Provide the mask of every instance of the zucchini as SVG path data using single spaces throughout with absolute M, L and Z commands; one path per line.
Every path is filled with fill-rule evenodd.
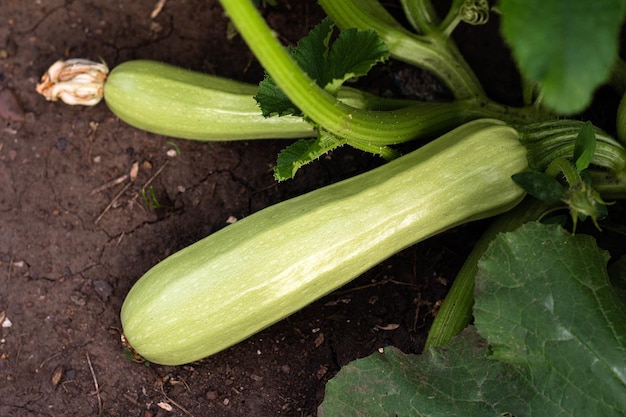
M 316 135 L 312 126 L 301 117 L 289 116 L 264 118 L 254 98 L 257 91 L 257 86 L 229 79 L 201 73 L 159 62 L 147 60 L 133 60 L 118 65 L 109 74 L 104 86 L 104 99 L 111 111 L 123 121 L 137 128 L 154 133 L 178 138 L 210 141 L 276 138 L 281 139 L 311 137 Z
M 520 144 L 518 132 L 502 122 L 490 119 L 480 119 L 463 125 L 416 150 L 371 171 L 269 207 L 237 222 L 170 256 L 149 270 L 130 290 L 121 308 L 121 322 L 126 339 L 135 351 L 149 361 L 167 365 L 183 364 L 203 358 L 235 344 L 345 284 L 378 263 L 404 248 L 454 226 L 507 211 L 522 199 L 524 192 L 511 180 L 511 175 L 527 169 L 526 149 Z

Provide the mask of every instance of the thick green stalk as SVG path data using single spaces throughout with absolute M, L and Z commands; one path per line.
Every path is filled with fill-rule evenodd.
M 362 30 L 373 29 L 388 46 L 391 56 L 397 59 L 425 69 L 434 74 L 445 84 L 458 99 L 465 99 L 475 97 L 485 98 L 484 91 L 475 74 L 466 62 L 451 39 L 443 33 L 437 30 L 431 30 L 425 35 L 417 35 L 408 31 L 393 18 L 377 0 L 318 0 L 320 4 L 328 15 L 342 28 L 354 27 Z
M 520 134 L 520 141 L 528 150 L 529 165 L 533 169 L 541 171 L 545 170 L 552 161 L 561 158 L 569 159 L 573 158 L 576 138 L 585 123 L 581 121 L 564 119 L 537 123 L 523 124 L 516 126 Z M 626 149 L 622 144 L 600 129 L 595 128 L 596 147 L 591 164 L 597 167 L 607 168 L 615 175 L 622 175 L 626 170 Z
M 560 174 L 564 177 L 569 187 L 573 188 L 577 186 L 582 183 L 582 178 L 580 173 L 572 162 L 563 158 L 557 158 L 552 161 L 545 170 L 545 174 L 557 178 Z
M 320 87 L 298 66 L 285 49 L 278 41 L 250 0 L 220 0 L 223 6 L 244 39 L 261 64 L 281 89 L 306 116 L 332 134 L 360 144 L 384 146 L 419 138 L 428 137 L 442 133 L 470 120 L 487 117 L 496 118 L 511 122 L 527 122 L 541 115 L 533 109 L 514 109 L 479 99 L 446 103 L 419 103 L 411 102 L 407 107 L 386 111 L 377 111 L 358 109 L 344 104 Z
M 250 0 L 221 0 L 222 5 L 243 38 L 266 71 L 270 74 L 277 84 L 303 112 L 315 122 L 325 127 L 334 134 L 341 130 L 353 130 L 363 122 L 367 127 L 371 123 L 363 119 L 367 112 L 357 111 L 352 108 L 342 104 L 334 97 L 317 86 L 315 82 L 301 70 L 278 41 Z M 359 137 L 362 132 L 354 133 Z M 368 127 L 365 132 L 370 133 Z
M 411 127 L 411 119 L 415 119 L 415 114 L 406 109 L 386 112 L 359 110 L 341 103 L 333 96 L 318 86 L 291 58 L 285 49 L 277 40 L 250 0 L 221 0 L 222 5 L 244 39 L 261 64 L 287 96 L 313 121 L 335 135 L 362 141 L 381 140 L 382 144 L 396 143 L 411 139 L 415 132 Z
M 416 31 L 421 34 L 427 34 L 434 30 L 440 23 L 439 17 L 430 0 L 400 0 L 405 14 L 408 20 Z

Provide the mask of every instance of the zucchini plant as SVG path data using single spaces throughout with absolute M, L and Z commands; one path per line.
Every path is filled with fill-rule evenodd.
M 280 153 L 274 175 L 281 181 L 292 177 L 301 166 L 340 146 L 349 145 L 391 160 L 380 168 L 265 209 L 223 229 L 162 261 L 139 279 L 126 298 L 120 314 L 126 340 L 141 355 L 153 362 L 175 365 L 193 361 L 230 346 L 323 296 L 401 249 L 458 224 L 507 212 L 517 205 L 527 193 L 511 177 L 528 170 L 554 174 L 553 160 L 576 164 L 577 185 L 585 185 L 582 201 L 596 208 L 604 204 L 603 197 L 622 198 L 626 193 L 626 151 L 621 143 L 593 125 L 587 130 L 594 139 L 580 148 L 577 139 L 585 123 L 557 118 L 558 105 L 544 108 L 541 99 L 550 89 L 531 89 L 524 107 L 509 107 L 490 99 L 449 35 L 462 20 L 474 24 L 485 21 L 485 9 L 459 0 L 452 1 L 449 13 L 441 19 L 429 1 L 400 1 L 413 32 L 393 18 L 377 0 L 319 1 L 329 16 L 295 47 L 284 49 L 250 0 L 221 0 L 224 9 L 267 73 L 258 87 L 148 61 L 122 63 L 109 74 L 107 66 L 72 68 L 73 63 L 59 63 L 46 73 L 37 89 L 49 99 L 91 105 L 103 98 L 114 113 L 136 127 L 167 135 L 200 140 L 229 140 L 271 138 L 302 138 Z M 366 74 L 372 66 L 391 58 L 429 69 L 450 89 L 454 100 L 436 103 L 374 97 L 343 85 L 347 80 Z M 473 270 L 450 304 L 455 307 L 442 326 L 449 328 L 465 327 L 473 300 Z M 392 146 L 410 140 L 435 138 L 432 142 L 402 157 Z M 574 218 L 588 216 L 587 206 L 567 200 L 562 192 L 558 204 L 566 206 Z M 489 237 L 506 228 L 497 224 Z

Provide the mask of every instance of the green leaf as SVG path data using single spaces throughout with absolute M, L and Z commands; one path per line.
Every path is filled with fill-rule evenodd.
M 485 354 L 486 342 L 478 336 L 474 328 L 470 327 L 453 339 L 446 348 L 433 348 L 421 355 L 405 354 L 392 347 L 385 348 L 383 353 L 375 353 L 368 357 L 354 361 L 342 368 L 336 376 L 327 383 L 325 398 L 318 410 L 319 417 L 350 417 L 355 416 L 388 417 L 442 417 L 500 417 L 505 413 L 515 411 L 517 417 L 526 415 L 525 399 L 532 393 L 522 390 L 510 382 L 517 377 L 506 364 L 488 359 Z
M 585 109 L 590 102 L 595 89 L 607 80 L 617 57 L 619 33 L 624 13 L 624 1 L 617 0 L 501 0 L 500 7 L 502 14 L 502 30 L 504 38 L 511 46 L 513 54 L 523 75 L 540 86 L 543 101 L 548 108 L 564 114 L 577 113 Z
M 389 55 L 388 48 L 373 30 L 360 31 L 356 29 L 349 29 L 341 31 L 333 43 L 330 42 L 334 29 L 334 24 L 330 18 L 326 17 L 322 22 L 314 27 L 307 36 L 301 39 L 295 48 L 289 48 L 290 54 L 296 62 L 319 87 L 326 88 L 331 94 L 336 94 L 338 90 L 346 80 L 365 75 L 377 63 L 386 60 Z M 265 79 L 260 84 L 256 99 L 260 106 L 264 116 L 302 115 L 303 114 L 277 86 L 272 78 L 266 75 Z
M 586 169 L 592 161 L 596 147 L 596 139 L 594 127 L 591 122 L 586 122 L 581 129 L 576 139 L 573 157 L 577 170 L 580 172 Z
M 332 45 L 327 63 L 329 76 L 323 87 L 333 94 L 341 87 L 345 81 L 366 75 L 373 66 L 377 63 L 385 61 L 389 55 L 389 51 L 386 45 L 378 36 L 374 30 L 360 31 L 353 28 L 341 31 L 337 39 Z
M 312 29 L 307 36 L 301 39 L 292 51 L 292 55 L 298 64 L 319 86 L 324 87 L 329 81 L 328 63 L 330 38 L 333 33 L 334 28 L 334 24 L 330 18 L 326 17 L 323 21 Z
M 489 344 L 471 326 L 444 347 L 432 348 L 421 355 L 405 355 L 392 347 L 348 364 L 327 384 L 325 398 L 318 411 L 320 416 L 363 417 L 409 416 L 450 417 L 454 416 L 479 417 L 503 416 L 530 417 L 561 416 L 592 416 L 615 417 L 626 414 L 626 305 L 610 285 L 606 269 L 608 254 L 598 248 L 591 237 L 569 234 L 558 226 L 531 222 L 514 232 L 498 235 L 480 261 L 476 292 L 475 315 L 476 328 Z
M 274 169 L 274 176 L 277 181 L 282 181 L 292 179 L 301 167 L 315 160 L 333 149 L 345 144 L 345 140 L 338 139 L 322 132 L 317 139 L 301 139 L 290 145 L 279 153 L 277 160 L 277 164 Z
M 623 416 L 626 411 L 626 307 L 610 284 L 606 268 L 608 257 L 607 252 L 600 250 L 591 236 L 571 235 L 559 226 L 548 226 L 533 222 L 512 233 L 501 234 L 495 239 L 479 264 L 475 295 L 475 324 L 479 332 L 491 345 L 492 358 L 510 363 L 519 373 L 521 380 L 530 384 L 534 392 L 528 399 L 531 415 L 540 416 L 568 415 L 575 416 Z
M 512 179 L 519 185 L 529 194 L 537 199 L 548 203 L 561 201 L 565 194 L 565 189 L 554 177 L 540 172 L 533 171 L 513 175 Z
M 302 116 L 301 110 L 296 106 L 292 102 L 276 84 L 270 76 L 266 75 L 263 81 L 260 82 L 258 90 L 255 99 L 258 103 L 264 117 L 293 115 Z

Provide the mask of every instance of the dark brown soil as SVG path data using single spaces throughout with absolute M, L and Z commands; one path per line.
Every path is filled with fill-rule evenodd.
M 255 336 L 206 360 L 180 367 L 146 366 L 125 358 L 120 341 L 119 309 L 129 288 L 149 268 L 168 255 L 227 225 L 229 217 L 241 218 L 277 202 L 372 168 L 381 161 L 345 148 L 306 168 L 294 181 L 278 184 L 272 178 L 271 167 L 284 142 L 266 141 L 209 144 L 172 139 L 142 132 L 122 123 L 102 104 L 90 109 L 46 102 L 33 88 L 48 66 L 59 58 L 103 59 L 111 67 L 129 59 L 146 58 L 256 83 L 263 72 L 239 37 L 228 38 L 232 30 L 217 0 L 170 0 L 156 18 L 149 17 L 157 1 L 67 0 L 36 1 L 0 0 L 0 90 L 0 140 L 0 313 L 5 315 L 0 342 L 0 416 L 9 416 L 275 416 L 313 416 L 322 399 L 325 383 L 345 364 L 390 343 L 408 352 L 420 352 L 432 315 L 482 225 L 470 225 L 405 250 L 347 286 Z M 265 9 L 265 15 L 285 43 L 294 43 L 324 16 L 313 1 L 281 1 L 277 7 Z M 140 191 L 151 186 L 163 208 L 154 209 L 147 206 Z M 111 182 L 129 173 L 134 163 L 140 168 L 136 181 Z M 167 156 L 177 146 L 181 153 Z

